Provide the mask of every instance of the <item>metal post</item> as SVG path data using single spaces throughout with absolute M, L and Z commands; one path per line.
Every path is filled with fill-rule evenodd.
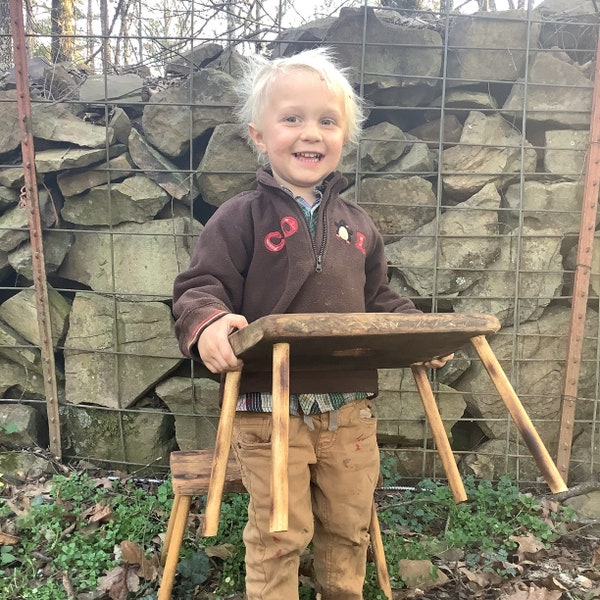
M 35 155 L 31 122 L 31 106 L 29 90 L 22 2 L 18 0 L 9 0 L 11 33 L 13 44 L 16 81 L 17 101 L 25 186 L 21 190 L 21 205 L 29 210 L 29 226 L 34 284 L 40 341 L 40 346 L 49 429 L 49 443 L 51 453 L 58 459 L 62 458 L 58 397 L 46 275 L 35 163 Z
M 568 475 L 574 426 L 575 410 L 586 316 L 588 295 L 599 190 L 600 174 L 600 39 L 599 36 L 596 58 L 590 130 L 589 147 L 586 160 L 582 210 L 578 243 L 577 260 L 574 280 L 570 326 L 567 349 L 565 374 L 561 405 L 561 417 L 557 458 L 557 467 L 564 480 L 568 481 Z

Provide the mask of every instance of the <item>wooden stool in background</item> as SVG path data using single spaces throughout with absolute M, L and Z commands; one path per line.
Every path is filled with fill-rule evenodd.
M 164 569 L 158 596 L 158 600 L 170 600 L 176 574 L 177 565 L 193 496 L 202 496 L 208 494 L 213 455 L 213 450 L 196 450 L 194 451 L 176 451 L 171 453 L 170 462 L 174 499 L 161 556 L 161 563 Z M 370 531 L 373 560 L 376 568 L 379 585 L 390 600 L 392 596 L 391 587 L 375 503 L 373 503 Z M 234 458 L 230 456 L 226 465 L 223 493 L 236 493 L 245 492 L 238 463 Z

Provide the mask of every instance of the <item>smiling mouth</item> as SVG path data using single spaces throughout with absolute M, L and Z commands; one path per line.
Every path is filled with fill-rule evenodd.
M 309 152 L 302 152 L 298 153 L 294 153 L 295 157 L 304 161 L 311 162 L 319 162 L 323 157 L 323 155 L 319 153 Z

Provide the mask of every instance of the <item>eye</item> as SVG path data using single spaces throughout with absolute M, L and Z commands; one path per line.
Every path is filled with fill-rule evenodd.
M 325 118 L 321 120 L 322 125 L 327 126 L 331 126 L 335 125 L 335 120 L 331 118 Z
M 286 116 L 283 120 L 288 123 L 297 123 L 299 118 L 293 115 L 288 115 L 290 116 Z

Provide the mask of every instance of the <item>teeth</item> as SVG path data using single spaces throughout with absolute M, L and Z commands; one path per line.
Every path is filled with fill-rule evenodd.
M 319 158 L 321 155 L 318 153 L 312 153 L 306 152 L 304 153 L 297 153 L 297 156 L 300 156 L 306 158 Z

